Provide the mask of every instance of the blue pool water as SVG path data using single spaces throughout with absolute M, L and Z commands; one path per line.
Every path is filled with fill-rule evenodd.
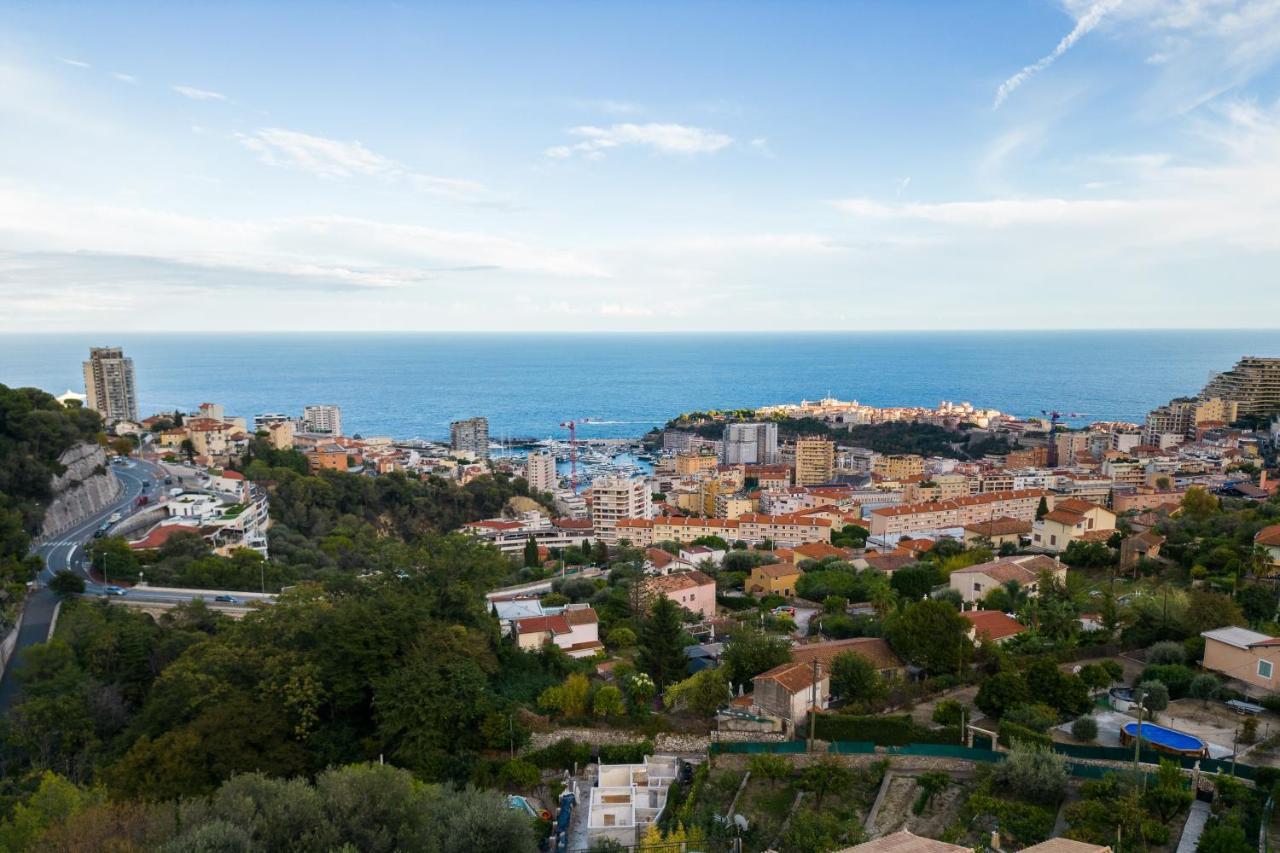
M 1205 749 L 1205 743 L 1200 739 L 1194 736 L 1158 725 L 1144 722 L 1141 726 L 1141 739 L 1151 744 L 1182 752 L 1198 752 Z M 1139 724 L 1135 722 L 1124 724 L 1123 731 L 1130 736 L 1137 736 L 1139 731 Z

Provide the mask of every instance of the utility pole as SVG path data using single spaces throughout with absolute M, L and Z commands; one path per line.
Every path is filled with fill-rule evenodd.
M 812 662 L 812 685 L 811 704 L 809 734 L 808 738 L 807 751 L 812 752 L 814 747 L 818 696 L 818 675 L 819 665 L 816 655 Z
M 1135 738 L 1134 755 L 1134 783 L 1137 784 L 1139 777 L 1139 760 L 1142 736 L 1143 695 L 1139 687 L 1136 693 L 1138 716 L 1137 734 Z

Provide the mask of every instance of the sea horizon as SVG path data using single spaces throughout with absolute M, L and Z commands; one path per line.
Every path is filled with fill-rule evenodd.
M 565 437 L 560 422 L 590 418 L 582 437 L 621 438 L 638 436 L 685 410 L 759 406 L 832 396 L 878 406 L 932 406 L 945 399 L 1030 417 L 1050 408 L 1067 412 L 1071 425 L 1100 420 L 1139 421 L 1151 407 L 1198 392 L 1213 373 L 1227 370 L 1243 355 L 1280 355 L 1280 331 L 1255 329 L 1189 330 L 964 330 L 949 331 L 747 332 L 343 332 L 45 332 L 0 334 L 0 384 L 82 392 L 81 364 L 91 345 L 122 346 L 135 363 L 141 413 L 193 409 L 205 401 L 222 403 L 228 413 L 249 418 L 265 411 L 298 415 L 307 403 L 333 403 L 342 407 L 345 433 L 428 439 L 446 439 L 450 420 L 487 415 L 492 437 Z

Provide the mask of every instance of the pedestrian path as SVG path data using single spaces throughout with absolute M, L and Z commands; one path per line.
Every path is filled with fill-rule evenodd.
M 1196 798 L 1192 803 L 1177 849 L 1176 853 L 1194 853 L 1210 813 L 1210 805 Z

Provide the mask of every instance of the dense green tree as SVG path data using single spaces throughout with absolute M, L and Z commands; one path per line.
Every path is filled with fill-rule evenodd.
M 862 710 L 868 710 L 887 695 L 888 687 L 880 676 L 874 665 L 864 657 L 854 652 L 845 652 L 836 656 L 831 665 L 830 682 L 832 692 L 853 707 Z
M 535 538 L 531 535 L 526 541 L 523 552 L 523 562 L 526 567 L 536 567 L 540 565 L 538 546 Z
M 912 603 L 886 622 L 886 636 L 895 650 L 910 662 L 920 667 L 930 674 L 955 673 L 963 666 L 969 656 L 971 645 L 967 635 L 970 623 L 947 602 L 928 600 Z
M 790 660 L 790 644 L 785 638 L 768 634 L 748 626 L 742 626 L 735 629 L 726 644 L 720 664 L 726 669 L 732 685 L 736 688 L 741 686 L 750 689 L 751 681 L 755 676 Z
M 659 692 L 683 678 L 687 667 L 687 660 L 684 653 L 686 635 L 682 627 L 679 606 L 664 595 L 656 600 L 648 617 L 641 623 L 638 639 L 637 667 L 650 675 Z
M 59 570 L 49 582 L 49 588 L 61 598 L 66 599 L 81 594 L 85 591 L 85 582 L 82 577 L 67 570 Z
M 1020 673 L 1009 671 L 995 674 L 983 681 L 975 698 L 975 705 L 988 716 L 999 719 L 1008 709 L 1027 703 L 1031 698 L 1025 680 Z
M 905 601 L 915 601 L 927 596 L 934 587 L 942 583 L 944 579 L 935 564 L 931 563 L 909 565 L 895 571 L 891 576 L 890 583 L 893 589 Z

